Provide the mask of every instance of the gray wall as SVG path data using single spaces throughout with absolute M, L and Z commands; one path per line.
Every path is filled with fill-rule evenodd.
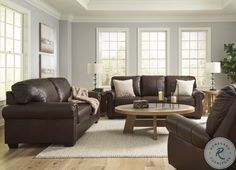
M 122 27 L 129 28 L 129 65 L 128 63 L 129 71 L 129 75 L 137 75 L 137 59 L 138 55 L 137 42 L 137 29 L 140 27 L 166 27 L 170 28 L 170 68 L 169 73 L 174 74 L 178 73 L 178 46 L 179 45 L 178 32 L 179 27 L 211 27 L 211 51 L 212 61 L 220 61 L 224 57 L 224 53 L 223 48 L 224 43 L 236 42 L 236 22 L 229 23 L 223 22 L 215 23 L 73 23 L 72 26 L 72 83 L 77 84 L 83 87 L 93 88 L 93 80 L 92 75 L 88 76 L 86 68 L 88 62 L 94 62 L 96 54 L 96 27 Z M 221 88 L 229 82 L 224 74 L 216 75 L 216 84 L 217 88 Z

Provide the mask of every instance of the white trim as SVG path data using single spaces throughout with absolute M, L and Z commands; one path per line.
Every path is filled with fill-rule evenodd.
M 141 32 L 144 31 L 162 31 L 166 32 L 166 37 L 167 35 L 166 40 L 166 74 L 167 76 L 170 72 L 170 28 L 162 27 L 151 27 L 147 28 L 138 28 L 138 52 L 137 69 L 137 74 L 140 75 L 141 75 L 140 69 L 141 67 L 141 62 L 140 62 L 142 54 L 141 56 L 142 49 L 141 51 L 142 48 L 141 41 Z
M 126 75 L 129 75 L 130 71 L 129 64 L 129 57 L 130 53 L 129 52 L 129 28 L 119 27 L 97 27 L 96 30 L 96 54 L 95 59 L 97 63 L 100 60 L 99 55 L 99 32 L 105 31 L 110 32 L 114 31 L 114 32 L 118 31 L 116 32 L 126 32 Z M 101 84 L 99 77 L 99 75 L 97 75 L 98 85 L 98 87 L 103 88 L 107 88 L 110 86 L 100 86 Z
M 25 0 L 26 2 L 39 9 L 51 16 L 56 18 L 56 19 L 60 20 L 61 16 L 61 13 L 53 7 L 50 5 L 49 5 L 46 3 L 40 0 Z
M 150 15 L 144 16 L 145 15 L 129 16 L 115 16 L 109 15 L 103 16 L 99 15 L 95 16 L 74 16 L 71 22 L 88 23 L 100 22 L 107 23 L 115 23 L 119 22 L 126 23 L 141 23 L 139 22 L 146 23 L 165 23 L 190 22 L 236 22 L 236 16 L 235 14 L 223 15 L 208 15 L 210 14 L 203 15 L 205 14 L 199 15 L 194 15 L 186 13 L 187 14 L 177 15 L 179 14 L 173 15 L 175 14 L 169 15 L 157 15 L 159 14 L 154 15 Z

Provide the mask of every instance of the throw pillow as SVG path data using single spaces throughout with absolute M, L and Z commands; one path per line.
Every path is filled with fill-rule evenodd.
M 193 92 L 193 88 L 195 80 L 179 80 L 177 79 L 176 87 L 174 95 L 178 96 L 176 95 L 178 95 L 178 91 L 179 91 L 179 95 L 184 95 L 191 96 Z
M 135 97 L 134 91 L 133 88 L 133 83 L 132 79 L 128 79 L 130 80 L 113 80 L 114 85 L 115 89 L 116 96 L 119 97 Z

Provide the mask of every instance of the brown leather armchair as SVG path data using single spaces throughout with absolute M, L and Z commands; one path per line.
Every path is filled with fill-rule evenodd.
M 212 112 L 209 116 L 207 121 L 206 128 L 182 116 L 178 115 L 172 115 L 167 117 L 166 127 L 169 131 L 168 148 L 168 157 L 169 163 L 177 169 L 184 170 L 213 170 L 206 162 L 204 158 L 204 149 L 207 143 L 212 139 L 216 137 L 224 137 L 228 139 L 233 142 L 236 147 L 236 137 L 235 133 L 236 127 L 236 84 L 235 84 L 224 87 L 220 92 L 215 101 L 212 110 Z M 236 162 L 230 167 L 232 170 L 236 169 Z
M 20 82 L 17 83 L 12 86 L 12 91 L 7 92 L 7 96 L 6 101 L 7 105 L 3 109 L 3 116 L 5 120 L 5 143 L 8 144 L 9 148 L 17 148 L 19 143 L 45 143 L 62 144 L 66 146 L 73 146 L 79 137 L 81 137 L 86 130 L 96 122 L 97 122 L 100 116 L 100 110 L 95 115 L 93 113 L 91 105 L 86 103 L 77 104 L 67 101 L 71 94 L 71 86 L 65 78 L 50 78 L 46 79 L 33 79 Z M 94 92 L 89 92 L 89 96 L 100 100 L 99 94 Z

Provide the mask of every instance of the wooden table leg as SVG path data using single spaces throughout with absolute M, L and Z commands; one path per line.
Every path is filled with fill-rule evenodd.
M 153 116 L 153 132 L 154 130 L 153 135 L 153 139 L 156 140 L 157 140 L 157 120 L 156 122 L 157 116 Z
M 125 124 L 124 128 L 123 133 L 133 133 L 133 130 L 135 122 L 136 116 L 134 115 L 127 115 Z

